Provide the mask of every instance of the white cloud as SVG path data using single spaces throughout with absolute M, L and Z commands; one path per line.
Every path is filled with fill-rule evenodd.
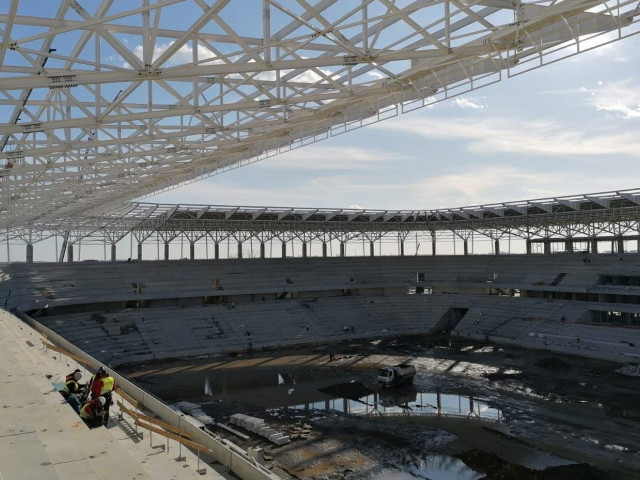
M 464 109 L 468 108 L 475 109 L 483 109 L 487 106 L 478 101 L 478 99 L 471 97 L 468 98 L 464 97 L 456 97 L 451 103 L 455 106 Z
M 502 201 L 520 200 L 522 198 L 508 198 L 513 194 L 507 193 L 516 190 L 522 193 L 525 198 L 534 198 L 553 194 L 553 184 L 558 182 L 554 173 L 543 174 L 508 166 L 485 167 L 481 166 L 463 172 L 446 174 L 429 178 L 412 188 L 428 193 L 425 203 L 431 207 L 438 205 L 453 207 Z M 556 187 L 555 193 L 559 192 Z
M 381 165 L 385 162 L 393 162 L 405 160 L 410 160 L 410 156 L 396 152 L 363 148 L 355 146 L 337 147 L 318 145 L 294 150 L 278 156 L 272 159 L 268 159 L 258 164 L 260 168 L 277 169 L 331 170 L 359 170 L 363 168 L 371 169 L 376 167 L 375 163 L 388 169 L 389 165 Z
M 633 180 L 631 185 L 627 176 L 623 170 L 618 174 L 602 176 L 595 176 L 587 172 L 574 172 L 569 165 L 563 171 L 562 166 L 556 170 L 548 171 L 530 166 L 523 167 L 502 165 L 503 166 L 475 166 L 462 172 L 450 173 L 427 178 L 421 182 L 404 186 L 417 197 L 413 208 L 458 207 L 568 195 L 607 191 L 634 187 Z
M 193 48 L 191 42 L 182 45 L 164 64 L 164 66 L 179 65 L 193 62 Z M 161 55 L 176 42 L 172 41 L 168 43 L 159 43 L 154 46 L 153 55 L 152 57 L 154 62 Z M 198 44 L 197 50 L 199 62 L 204 60 L 216 58 L 215 57 L 214 53 L 200 44 Z M 141 60 L 143 59 L 143 45 L 136 45 L 133 51 L 134 55 Z M 125 66 L 129 66 L 127 62 Z
M 297 206 L 303 202 L 313 207 L 314 202 L 304 201 L 299 191 L 292 189 L 265 189 L 261 183 L 254 186 L 235 186 L 224 181 L 220 175 L 209 179 L 189 184 L 178 189 L 168 191 L 147 199 L 144 201 L 189 204 L 231 205 L 254 206 Z
M 635 157 L 640 156 L 640 137 L 633 132 L 596 133 L 585 130 L 569 130 L 564 126 L 553 121 L 525 121 L 506 118 L 494 118 L 486 117 L 481 120 L 464 118 L 442 118 L 426 120 L 415 119 L 376 124 L 374 128 L 399 130 L 418 134 L 430 138 L 442 140 L 460 140 L 467 141 L 467 151 L 481 155 L 500 153 L 516 153 L 521 156 L 526 155 L 545 156 L 549 157 L 568 156 L 628 155 Z
M 581 54 L 570 58 L 571 62 L 587 62 L 594 59 L 601 63 L 605 58 L 607 62 L 625 63 L 631 61 L 630 53 L 623 40 L 618 39 L 618 30 L 613 30 L 615 31 L 593 35 L 588 38 L 581 38 L 580 45 Z
M 591 92 L 591 96 L 590 100 L 597 110 L 611 112 L 620 116 L 625 119 L 640 118 L 640 91 L 634 86 L 635 81 L 626 80 L 610 83 L 599 82 L 600 88 Z
M 375 78 L 376 79 L 381 79 L 388 78 L 386 77 L 388 76 L 384 75 L 378 71 L 370 71 L 366 73 L 368 75 Z

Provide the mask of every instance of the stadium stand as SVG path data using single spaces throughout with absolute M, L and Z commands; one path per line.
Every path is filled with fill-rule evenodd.
M 564 255 L 467 256 L 344 258 L 310 258 L 176 261 L 16 264 L 5 264 L 0 267 L 0 297 L 10 291 L 7 306 L 19 308 L 24 311 L 63 306 L 79 308 L 83 305 L 112 304 L 119 307 L 126 302 L 147 302 L 160 306 L 181 305 L 187 299 L 197 299 L 200 303 L 205 296 L 212 301 L 233 297 L 251 296 L 272 298 L 320 294 L 332 295 L 344 289 L 357 293 L 407 293 L 409 289 L 419 286 L 460 293 L 464 288 L 481 293 L 494 293 L 498 290 L 521 290 L 531 296 L 556 293 L 571 294 L 611 294 L 611 286 L 598 284 L 600 277 L 610 275 L 636 275 L 640 263 L 636 255 L 628 254 L 620 257 L 623 261 L 612 262 L 612 255 L 591 255 L 589 264 L 583 262 L 584 254 Z M 627 286 L 613 290 L 618 295 L 639 296 L 640 286 Z M 418 274 L 423 274 L 423 280 L 417 281 Z M 217 281 L 223 289 L 215 288 Z
M 26 312 L 104 362 L 116 365 L 153 359 L 199 355 L 348 339 L 430 333 L 435 330 L 447 330 L 456 335 L 623 362 L 640 359 L 640 329 L 591 321 L 621 310 L 632 316 L 640 316 L 639 286 L 628 285 L 640 266 L 637 255 L 590 255 L 588 263 L 580 253 L 542 256 L 475 256 L 273 259 L 43 264 L 3 264 L 0 292 L 12 291 L 5 297 L 9 307 Z

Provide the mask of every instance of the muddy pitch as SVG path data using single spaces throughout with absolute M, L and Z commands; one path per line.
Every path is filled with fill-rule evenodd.
M 208 428 L 242 447 L 263 447 L 266 465 L 284 478 L 323 480 L 412 480 L 416 479 L 557 480 L 640 479 L 640 420 L 634 414 L 640 404 L 640 379 L 616 374 L 617 364 L 456 339 L 414 336 L 388 340 L 374 340 L 280 350 L 269 350 L 225 356 L 131 365 L 121 369 L 128 377 L 170 404 L 184 399 L 199 404 L 217 423 L 228 424 L 232 413 L 243 413 L 263 418 L 269 425 L 289 435 L 292 443 L 279 447 L 251 434 L 247 441 L 214 424 Z M 381 389 L 376 383 L 376 369 L 381 365 L 391 365 L 410 360 L 418 370 L 413 388 Z

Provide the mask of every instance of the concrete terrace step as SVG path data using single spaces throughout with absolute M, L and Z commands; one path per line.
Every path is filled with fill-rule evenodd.
M 0 311 L 0 375 L 5 381 L 0 384 L 0 397 L 4 406 L 0 411 L 0 470 L 3 480 L 37 478 L 45 480 L 84 480 L 129 479 L 134 480 L 204 478 L 195 470 L 195 456 L 183 447 L 182 452 L 188 456 L 185 463 L 178 463 L 166 454 L 157 455 L 158 445 L 148 446 L 148 442 L 133 442 L 129 435 L 111 421 L 108 427 L 89 430 L 54 388 L 52 382 L 63 377 L 75 364 L 68 365 L 57 352 L 46 352 L 41 348 L 40 337 L 14 317 Z M 224 478 L 208 467 L 206 478 L 219 480 Z M 192 467 L 183 468 L 186 463 Z
M 355 289 L 366 288 L 406 288 L 416 285 L 416 273 L 425 274 L 423 285 L 464 286 L 533 289 L 545 288 L 560 291 L 564 288 L 584 292 L 595 285 L 601 274 L 622 274 L 635 275 L 640 265 L 640 258 L 636 255 L 624 255 L 625 262 L 613 262 L 611 255 L 593 255 L 589 264 L 582 263 L 583 255 L 570 255 L 459 256 L 413 257 L 339 258 L 214 260 L 138 262 L 73 263 L 19 264 L 0 265 L 4 280 L 1 285 L 5 290 L 11 289 L 12 295 L 9 306 L 19 306 L 24 310 L 45 306 L 84 304 L 100 301 L 109 302 L 145 299 L 173 299 L 187 296 L 266 295 L 289 290 L 294 291 Z M 560 273 L 566 273 L 566 277 L 555 287 L 550 286 Z M 226 288 L 222 291 L 215 291 L 214 280 L 220 280 Z M 137 294 L 134 284 L 145 284 L 141 292 Z M 291 286 L 284 281 L 290 277 L 295 284 Z M 632 292 L 618 288 L 624 295 Z

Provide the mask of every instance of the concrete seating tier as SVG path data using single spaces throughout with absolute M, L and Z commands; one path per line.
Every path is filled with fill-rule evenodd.
M 554 300 L 522 299 L 502 297 L 495 297 L 493 301 L 478 302 L 469 310 L 456 327 L 454 333 L 460 336 L 522 346 L 528 348 L 541 349 L 580 356 L 614 361 L 623 363 L 640 361 L 640 329 L 628 328 L 620 328 L 608 325 L 589 325 L 576 323 L 584 319 L 590 309 L 608 308 L 604 305 L 599 303 Z M 609 308 L 615 309 L 615 305 L 609 304 Z
M 8 308 L 17 307 L 24 311 L 50 307 L 103 303 L 110 304 L 150 300 L 251 295 L 274 297 L 287 292 L 326 292 L 333 294 L 343 289 L 374 293 L 375 288 L 400 293 L 416 286 L 437 287 L 444 291 L 448 288 L 511 289 L 553 291 L 618 293 L 622 295 L 640 295 L 640 287 L 597 286 L 599 275 L 636 275 L 640 268 L 640 256 L 632 254 L 622 255 L 592 255 L 588 264 L 581 253 L 556 255 L 449 256 L 423 257 L 380 257 L 312 258 L 172 261 L 47 263 L 37 264 L 4 264 L 0 266 L 0 301 L 6 301 Z M 222 283 L 224 290 L 216 290 L 216 279 Z M 424 274 L 424 281 L 417 282 L 417 273 Z
M 410 334 L 426 334 L 443 327 L 440 321 L 447 316 L 451 308 L 467 310 L 452 333 L 460 336 L 558 351 L 620 361 L 633 361 L 640 350 L 640 330 L 578 324 L 591 308 L 600 305 L 586 302 L 480 295 L 410 295 L 398 294 L 325 297 L 301 300 L 261 301 L 221 305 L 140 309 L 72 314 L 38 318 L 42 323 L 106 363 L 114 365 L 160 358 L 172 358 L 265 348 L 339 341 L 355 338 L 379 338 Z M 581 342 L 574 341 L 579 334 Z
M 389 296 L 353 296 L 317 298 L 306 300 L 261 301 L 245 303 L 206 306 L 135 309 L 39 317 L 39 321 L 106 363 L 119 364 L 158 358 L 178 357 L 247 349 L 323 342 L 342 339 L 430 332 L 449 309 L 449 295 L 393 295 Z

